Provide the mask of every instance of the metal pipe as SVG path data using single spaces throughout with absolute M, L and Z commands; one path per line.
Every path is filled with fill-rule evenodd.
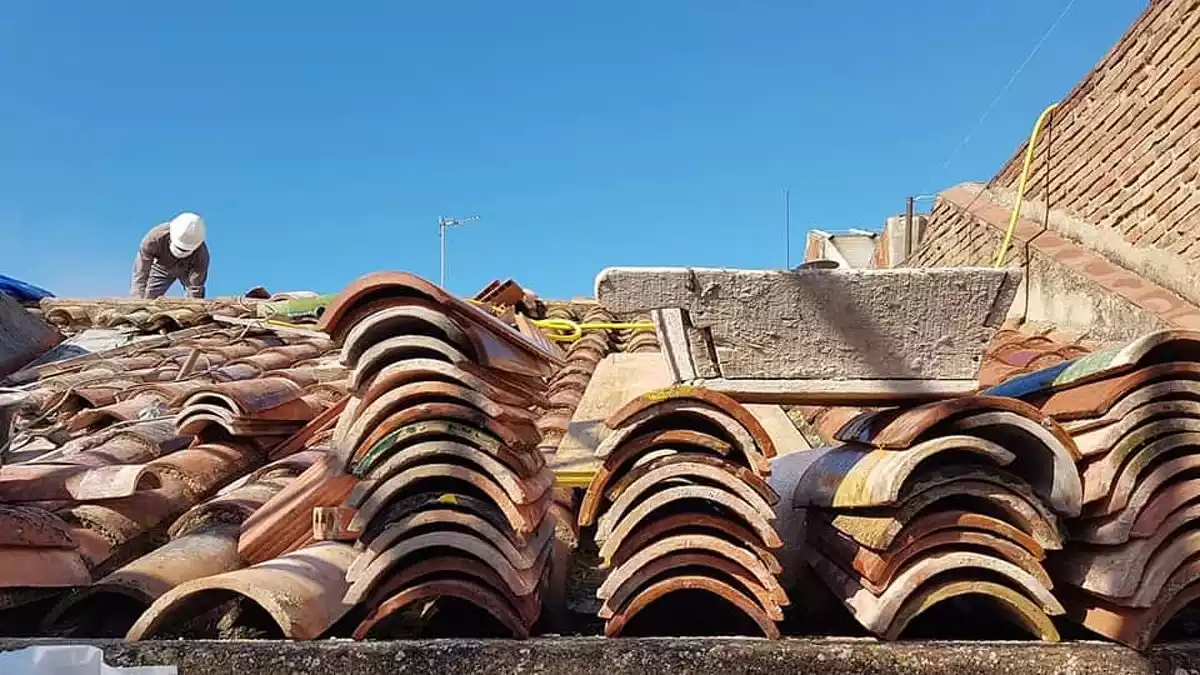
M 913 248 L 913 222 L 915 197 L 909 196 L 906 201 L 906 226 L 905 249 L 905 258 L 911 255 Z

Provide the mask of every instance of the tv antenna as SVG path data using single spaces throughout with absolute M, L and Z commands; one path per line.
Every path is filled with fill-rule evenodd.
M 446 255 L 446 234 L 448 228 L 462 226 L 470 222 L 479 220 L 479 216 L 474 215 L 463 218 L 454 218 L 439 216 L 438 222 L 440 238 L 440 284 L 444 289 L 446 285 L 447 256 Z

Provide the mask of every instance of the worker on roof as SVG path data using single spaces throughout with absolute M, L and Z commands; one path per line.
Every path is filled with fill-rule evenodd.
M 205 240 L 205 223 L 198 214 L 184 212 L 174 217 L 170 222 L 157 225 L 146 234 L 141 243 L 135 261 L 130 295 L 140 298 L 157 298 L 163 296 L 177 279 L 184 287 L 188 298 L 203 298 L 210 260 L 209 253 Z

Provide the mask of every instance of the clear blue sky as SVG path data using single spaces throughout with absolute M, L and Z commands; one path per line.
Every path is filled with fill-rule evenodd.
M 511 276 L 549 298 L 591 294 L 595 273 L 610 265 L 783 266 L 782 188 L 792 193 L 793 263 L 802 256 L 805 229 L 878 228 L 887 215 L 902 212 L 905 196 L 990 177 L 1022 140 L 1041 108 L 1066 94 L 1146 6 L 1145 0 L 1081 0 L 950 167 L 942 165 L 1067 0 L 848 2 L 673 0 L 589 2 L 315 2 L 304 0 L 8 2 L 0 37 L 0 270 L 67 295 L 124 294 L 134 252 L 146 229 L 186 209 L 206 217 L 213 256 L 209 294 L 237 293 L 260 283 L 274 290 L 335 290 L 368 270 L 403 269 L 438 278 L 437 216 L 480 213 L 480 223 L 450 233 L 450 288 L 471 293 L 491 278 Z

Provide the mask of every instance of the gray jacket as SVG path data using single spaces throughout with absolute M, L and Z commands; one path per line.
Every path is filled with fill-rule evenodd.
M 151 229 L 142 240 L 135 259 L 131 289 L 131 296 L 142 298 L 154 298 L 163 296 L 174 281 L 178 280 L 185 288 L 187 296 L 193 298 L 205 298 L 205 287 L 210 260 L 207 244 L 203 244 L 186 258 L 177 258 L 170 250 L 169 224 L 163 223 Z

